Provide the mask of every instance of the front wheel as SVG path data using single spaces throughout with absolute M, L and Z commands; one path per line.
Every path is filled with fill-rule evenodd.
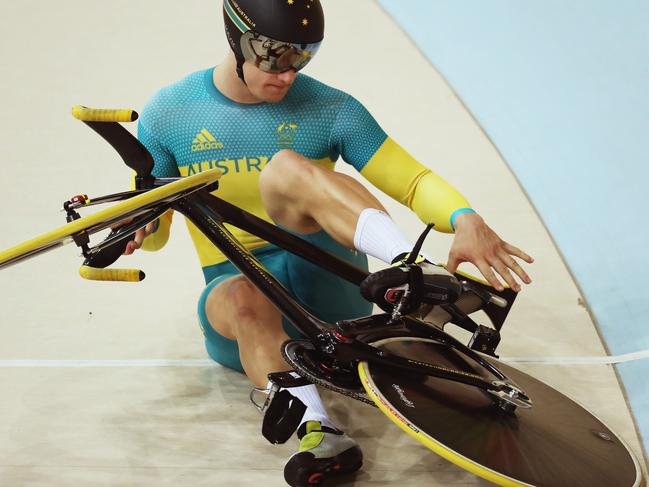
M 434 452 L 461 467 L 498 485 L 508 486 L 595 487 L 639 487 L 644 485 L 639 464 L 624 442 L 595 416 L 567 397 L 542 382 L 490 357 L 491 362 L 526 392 L 533 400 L 533 407 L 508 413 L 495 405 L 488 395 L 474 387 L 430 376 L 413 375 L 408 378 L 400 371 L 378 364 L 360 363 L 358 369 L 361 382 L 368 395 L 385 414 L 402 429 Z M 395 337 L 376 341 L 371 345 L 401 356 L 491 378 L 486 370 L 457 350 L 430 339 L 411 337 Z

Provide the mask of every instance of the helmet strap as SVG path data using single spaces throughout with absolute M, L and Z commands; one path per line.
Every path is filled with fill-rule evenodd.
M 245 59 L 242 54 L 235 52 L 236 63 L 237 63 L 236 67 L 236 71 L 239 78 L 247 85 L 246 81 L 244 77 L 243 68 L 243 64 L 245 63 Z

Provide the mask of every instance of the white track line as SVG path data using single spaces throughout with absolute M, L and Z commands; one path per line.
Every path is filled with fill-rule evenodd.
M 158 360 L 0 360 L 0 367 L 100 367 L 217 367 L 221 365 L 209 359 L 189 359 L 167 360 L 162 359 Z
M 161 359 L 157 360 L 0 360 L 0 367 L 20 367 L 24 368 L 49 367 L 71 367 L 75 368 L 92 367 L 220 367 L 220 365 L 208 359 L 186 359 L 168 360 Z M 501 361 L 514 364 L 570 365 L 611 365 L 630 362 L 649 358 L 649 350 L 636 352 L 614 356 L 588 357 L 501 357 Z
M 628 353 L 614 356 L 588 357 L 502 357 L 501 360 L 508 363 L 529 364 L 546 364 L 553 365 L 570 364 L 597 365 L 595 364 L 611 365 L 630 362 L 649 358 L 649 350 Z

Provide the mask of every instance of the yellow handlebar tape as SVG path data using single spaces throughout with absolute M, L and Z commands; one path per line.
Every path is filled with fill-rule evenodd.
M 137 120 L 138 116 L 137 112 L 133 110 L 123 109 L 95 109 L 77 105 L 72 108 L 72 115 L 79 120 L 89 122 L 131 122 Z
M 137 282 L 142 281 L 145 277 L 145 273 L 136 269 L 119 269 L 95 268 L 84 265 L 80 267 L 79 273 L 81 277 L 88 280 L 103 281 L 114 281 Z

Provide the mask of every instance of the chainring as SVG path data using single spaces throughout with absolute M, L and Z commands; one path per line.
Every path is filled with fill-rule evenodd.
M 293 367 L 298 374 L 313 383 L 347 396 L 369 405 L 376 407 L 373 401 L 365 394 L 355 369 L 344 369 L 337 365 L 326 364 L 322 357 L 318 357 L 318 352 L 312 342 L 308 340 L 291 340 L 284 343 L 281 349 L 282 354 L 287 363 Z M 350 376 L 355 380 L 349 381 Z

